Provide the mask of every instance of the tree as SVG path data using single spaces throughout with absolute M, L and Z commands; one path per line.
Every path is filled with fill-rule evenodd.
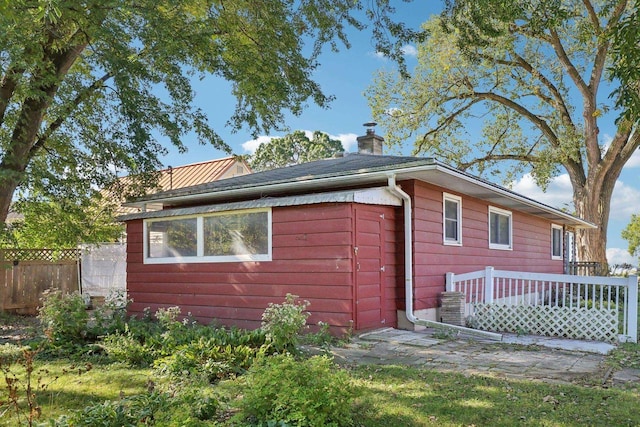
M 117 241 L 122 236 L 124 231 L 123 226 L 114 219 L 113 208 L 109 203 L 98 199 L 85 199 L 77 201 L 73 201 L 66 199 L 54 201 L 47 198 L 41 201 L 33 197 L 28 202 L 23 200 L 16 203 L 15 209 L 24 216 L 10 225 L 11 235 L 11 240 L 5 243 L 10 247 L 33 248 L 48 248 L 57 249 L 77 247 L 78 244 L 100 243 Z
M 579 259 L 606 263 L 606 237 L 612 191 L 622 168 L 640 144 L 639 119 L 640 52 L 637 2 L 622 0 L 545 1 L 447 0 L 444 12 L 426 23 L 424 28 L 429 34 L 427 40 L 419 45 L 418 64 L 409 79 L 402 79 L 396 73 L 380 72 L 368 96 L 374 119 L 387 128 L 387 142 L 399 144 L 404 139 L 415 138 L 415 152 L 432 154 L 465 169 L 482 174 L 493 173 L 508 182 L 528 170 L 543 188 L 564 168 L 572 183 L 575 214 L 597 225 L 597 229 L 579 230 L 576 237 Z M 615 134 L 606 147 L 599 131 L 601 123 L 615 122 Z M 476 129 L 480 120 L 483 129 Z
M 344 151 L 342 144 L 339 140 L 333 140 L 325 133 L 318 131 L 313 132 L 311 141 L 304 131 L 299 130 L 280 138 L 275 138 L 268 142 L 260 145 L 254 154 L 250 159 L 250 165 L 254 171 L 261 171 L 298 164 L 331 157 L 336 154 Z
M 622 237 L 627 240 L 629 245 L 628 248 L 629 253 L 633 256 L 640 256 L 640 215 L 633 214 L 630 222 L 627 226 L 622 232 Z
M 265 1 L 237 0 L 226 2 L 218 0 L 96 0 L 0 0 L 0 202 L 0 223 L 4 224 L 16 190 L 25 201 L 33 195 L 51 200 L 91 198 L 99 188 L 106 188 L 119 172 L 138 178 L 142 187 L 150 185 L 149 172 L 159 167 L 158 156 L 166 151 L 157 139 L 161 135 L 181 150 L 187 149 L 181 138 L 188 132 L 194 132 L 199 142 L 229 151 L 228 147 L 208 124 L 204 113 L 193 105 L 194 95 L 189 78 L 216 75 L 230 82 L 238 104 L 228 123 L 234 131 L 247 126 L 255 132 L 268 130 L 281 125 L 285 109 L 299 115 L 308 99 L 325 108 L 331 100 L 312 78 L 320 52 L 327 45 L 335 50 L 340 42 L 348 47 L 345 30 L 349 27 L 363 28 L 363 24 L 353 17 L 353 12 L 364 8 L 361 2 L 346 0 Z M 391 23 L 389 0 L 375 0 L 367 14 L 379 24 L 374 30 L 380 49 L 390 51 L 397 47 L 391 39 L 385 39 L 384 27 L 394 34 L 402 36 L 403 26 Z

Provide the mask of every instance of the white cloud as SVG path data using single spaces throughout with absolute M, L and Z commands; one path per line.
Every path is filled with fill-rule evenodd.
M 625 167 L 632 168 L 636 168 L 640 167 L 640 149 L 636 149 L 635 153 L 634 153 L 626 164 Z
M 404 55 L 411 56 L 416 56 L 417 54 L 417 50 L 415 46 L 409 44 L 405 44 L 407 45 L 402 46 L 401 50 Z
M 607 248 L 606 253 L 607 259 L 610 266 L 617 265 L 626 264 L 630 264 L 634 266 L 638 266 L 638 258 L 630 255 L 627 249 L 617 248 Z
M 257 149 L 261 144 L 266 143 L 270 141 L 274 138 L 277 138 L 273 136 L 259 136 L 259 137 L 253 140 L 247 141 L 246 142 L 242 144 L 242 149 L 243 148 L 245 152 L 247 152 L 251 154 L 254 154 Z
M 545 192 L 536 184 L 531 174 L 525 174 L 521 179 L 513 183 L 511 187 L 513 191 L 550 206 L 561 209 L 566 208 L 573 211 L 572 186 L 568 174 L 563 174 L 553 179 Z
M 382 61 L 386 61 L 387 59 L 387 58 L 383 52 L 377 51 L 375 52 L 368 52 L 368 54 L 367 55 L 371 57 Z
M 560 209 L 565 208 L 573 212 L 572 186 L 568 174 L 563 174 L 553 179 L 545 192 L 537 186 L 533 178 L 530 174 L 525 174 L 521 179 L 513 183 L 511 188 L 516 192 L 540 202 Z M 640 211 L 640 190 L 630 186 L 619 180 L 615 185 L 610 208 L 610 219 L 628 221 L 631 215 Z
M 353 133 L 346 133 L 348 134 L 328 135 L 332 139 L 336 139 L 342 142 L 343 147 L 345 152 L 349 152 L 354 151 L 357 146 L 357 139 L 358 135 Z
M 610 219 L 629 221 L 632 214 L 640 212 L 640 190 L 625 184 L 623 181 L 618 180 L 614 188 L 610 210 Z

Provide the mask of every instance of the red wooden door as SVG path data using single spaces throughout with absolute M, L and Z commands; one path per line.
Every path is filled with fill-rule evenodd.
M 356 276 L 356 330 L 378 328 L 385 324 L 384 311 L 384 242 L 384 218 L 378 213 L 365 210 L 356 210 L 356 235 L 354 253 Z

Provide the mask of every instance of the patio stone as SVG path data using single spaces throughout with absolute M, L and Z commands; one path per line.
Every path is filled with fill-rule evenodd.
M 445 372 L 456 372 L 468 375 L 487 375 L 497 377 L 538 380 L 553 383 L 567 383 L 584 380 L 590 378 L 600 382 L 606 376 L 603 364 L 605 357 L 597 343 L 578 344 L 557 339 L 551 340 L 528 338 L 520 342 L 510 339 L 513 344 L 498 343 L 483 339 L 473 339 L 467 336 L 459 336 L 453 339 L 442 339 L 434 338 L 431 330 L 413 331 L 402 331 L 389 328 L 382 330 L 374 331 L 355 338 L 348 346 L 331 349 L 337 362 L 347 364 L 393 364 L 420 367 Z M 612 377 L 614 381 L 640 381 L 640 369 L 616 372 Z M 540 343 L 544 341 L 558 347 L 564 348 L 550 348 Z M 591 353 L 575 348 L 586 348 L 596 351 Z

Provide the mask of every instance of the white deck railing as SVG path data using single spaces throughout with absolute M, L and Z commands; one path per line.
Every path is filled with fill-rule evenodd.
M 552 335 L 571 336 L 567 331 L 581 327 L 585 330 L 592 330 L 602 323 L 602 329 L 614 328 L 619 340 L 637 342 L 638 334 L 638 280 L 636 275 L 625 278 L 534 273 L 496 270 L 489 266 L 484 270 L 461 274 L 446 273 L 446 290 L 450 292 L 460 292 L 464 293 L 465 317 L 471 320 L 484 319 L 489 309 L 492 319 L 500 318 L 518 330 L 539 331 L 545 335 L 550 330 Z M 555 322 L 553 327 L 546 325 L 546 329 L 540 324 L 551 318 Z M 596 339 L 594 335 L 576 336 Z

